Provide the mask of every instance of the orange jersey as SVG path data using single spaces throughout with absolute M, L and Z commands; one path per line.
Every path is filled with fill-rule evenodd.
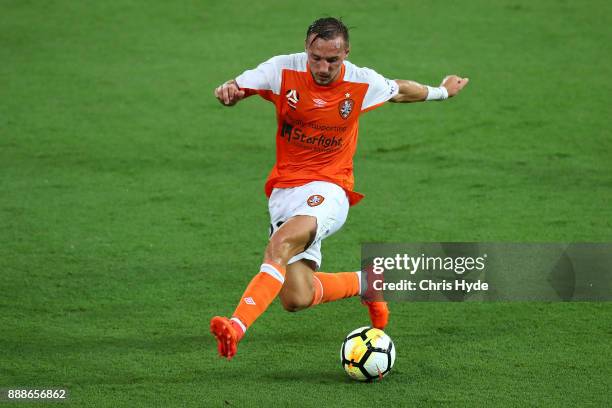
M 333 182 L 346 190 L 351 206 L 363 199 L 363 194 L 354 192 L 353 159 L 357 146 L 359 117 L 361 113 L 376 108 L 397 94 L 399 87 L 395 81 L 387 79 L 370 69 L 358 67 L 345 60 L 337 79 L 329 86 L 321 86 L 314 81 L 307 65 L 307 53 L 299 53 L 274 57 L 252 70 L 246 71 L 236 78 L 239 87 L 249 94 L 256 93 L 275 104 L 278 125 L 276 135 L 276 162 L 268 177 L 265 188 L 268 198 L 274 187 L 294 187 L 318 180 Z

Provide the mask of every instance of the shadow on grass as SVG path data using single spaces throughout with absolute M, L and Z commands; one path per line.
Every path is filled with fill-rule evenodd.
M 396 382 L 394 379 L 404 377 L 400 371 L 393 371 L 381 381 L 367 382 L 362 382 L 353 380 L 344 373 L 341 367 L 336 370 L 330 370 L 311 368 L 301 368 L 297 367 L 292 369 L 286 368 L 280 369 L 270 373 L 266 373 L 262 375 L 262 379 L 269 380 L 276 382 L 322 384 L 362 384 L 371 385 L 379 383 Z

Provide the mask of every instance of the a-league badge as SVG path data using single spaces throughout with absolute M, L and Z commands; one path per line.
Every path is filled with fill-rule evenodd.
M 340 115 L 343 119 L 347 119 L 351 113 L 353 109 L 354 105 L 354 101 L 351 99 L 348 99 L 348 98 L 339 103 L 339 113 Z
M 295 110 L 297 109 L 297 104 L 299 101 L 299 94 L 296 89 L 291 89 L 286 92 L 286 94 L 287 102 L 290 107 Z
M 314 207 L 319 205 L 324 201 L 324 197 L 321 195 L 316 194 L 311 196 L 307 199 L 307 203 L 310 207 Z

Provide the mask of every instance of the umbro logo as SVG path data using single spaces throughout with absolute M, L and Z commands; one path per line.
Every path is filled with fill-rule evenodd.
M 327 102 L 321 99 L 316 98 L 312 100 L 317 107 L 323 107 L 325 106 Z
M 252 297 L 247 297 L 243 299 L 246 304 L 252 305 L 256 305 L 256 303 L 253 299 Z

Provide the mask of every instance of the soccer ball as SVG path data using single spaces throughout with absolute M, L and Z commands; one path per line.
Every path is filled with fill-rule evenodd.
M 394 364 L 396 352 L 395 347 L 390 337 L 381 330 L 370 327 L 361 327 L 349 333 L 342 344 L 340 352 L 341 364 L 347 374 L 353 379 L 361 381 L 371 381 L 377 379 L 381 379 L 389 373 Z

